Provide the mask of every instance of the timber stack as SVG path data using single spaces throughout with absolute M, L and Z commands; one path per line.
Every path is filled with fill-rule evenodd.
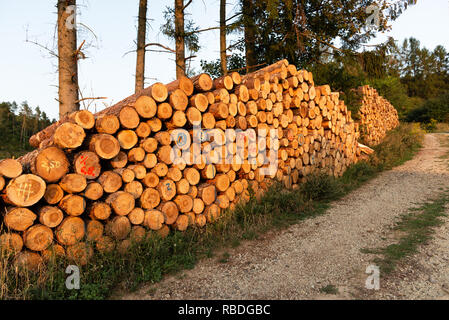
M 362 142 L 369 145 L 374 146 L 380 143 L 389 131 L 395 128 L 399 125 L 399 120 L 397 110 L 392 106 L 390 102 L 378 94 L 377 90 L 367 85 L 358 88 L 358 93 L 361 97 L 361 106 L 359 110 L 361 138 Z
M 2 193 L 2 220 L 4 230 L 0 237 L 0 247 L 15 256 L 15 261 L 34 270 L 54 254 L 65 256 L 79 264 L 86 263 L 95 250 L 102 252 L 113 250 L 126 252 L 133 241 L 140 241 L 157 233 L 163 237 L 175 230 L 184 231 L 190 226 L 202 227 L 218 219 L 226 209 L 232 209 L 240 201 L 249 201 L 251 188 L 259 197 L 276 178 L 288 188 L 297 188 L 307 175 L 320 169 L 339 177 L 349 165 L 358 161 L 364 149 L 358 144 L 359 130 L 345 104 L 328 85 L 316 86 L 312 74 L 283 60 L 244 76 L 234 73 L 214 80 L 207 74 L 177 80 L 168 84 L 157 83 L 96 114 L 83 110 L 66 117 L 30 138 L 30 143 L 36 150 L 16 160 L 7 159 L 0 162 L 0 189 Z M 375 114 L 381 114 L 390 106 L 379 104 L 376 95 L 370 94 L 365 102 L 377 101 Z M 367 111 L 364 122 L 375 119 Z M 375 128 L 386 122 L 376 122 Z

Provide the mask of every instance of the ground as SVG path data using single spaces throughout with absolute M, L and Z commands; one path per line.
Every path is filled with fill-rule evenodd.
M 447 160 L 449 149 L 444 141 L 448 136 L 440 134 L 426 134 L 422 150 L 413 159 L 398 167 L 384 172 L 358 189 L 332 204 L 327 214 L 295 224 L 285 230 L 268 233 L 256 240 L 248 241 L 236 248 L 217 254 L 212 258 L 202 260 L 192 269 L 165 278 L 159 283 L 144 286 L 135 292 L 119 295 L 123 299 L 445 299 L 449 298 L 449 218 L 443 217 L 444 224 L 438 227 L 428 244 L 420 247 L 417 253 L 401 262 L 390 276 L 381 276 L 379 290 L 369 290 L 365 288 L 366 268 L 374 263 L 375 255 L 364 253 L 363 249 L 384 247 L 398 239 L 401 234 L 393 229 L 401 216 L 424 201 L 432 199 L 449 187 L 449 168 Z

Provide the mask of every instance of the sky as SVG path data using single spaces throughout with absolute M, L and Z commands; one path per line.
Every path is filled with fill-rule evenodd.
M 0 101 L 27 101 L 32 108 L 38 106 L 51 118 L 58 118 L 57 85 L 57 59 L 40 45 L 55 50 L 57 44 L 54 40 L 56 16 L 56 0 L 0 0 Z M 79 84 L 84 97 L 107 97 L 103 100 L 96 100 L 89 105 L 89 110 L 95 112 L 123 99 L 134 92 L 135 53 L 126 53 L 133 50 L 135 45 L 138 5 L 138 0 L 78 0 L 80 7 L 77 22 L 84 26 L 78 40 L 79 44 L 84 38 L 89 45 L 85 53 L 87 58 L 79 62 Z M 387 36 L 391 36 L 400 42 L 412 36 L 418 39 L 424 47 L 432 49 L 441 43 L 449 52 L 449 0 L 418 0 L 417 5 L 409 7 L 393 24 L 391 32 L 379 35 L 369 43 L 374 44 L 384 42 Z M 163 53 L 148 52 L 146 58 L 146 86 L 158 81 L 166 83 L 175 79 L 175 69 L 172 55 Z M 219 0 L 194 0 L 188 10 L 190 16 L 201 29 L 218 25 L 219 15 Z M 160 33 L 160 26 L 163 22 L 163 12 L 165 7 L 172 4 L 174 0 L 149 0 L 148 11 L 149 25 L 147 42 L 159 42 L 173 48 L 173 43 Z M 219 31 L 215 30 L 200 34 L 201 49 L 192 65 L 196 70 L 200 71 L 200 60 L 214 60 L 219 58 Z M 233 15 L 237 9 L 237 0 L 229 0 L 227 5 L 228 17 Z

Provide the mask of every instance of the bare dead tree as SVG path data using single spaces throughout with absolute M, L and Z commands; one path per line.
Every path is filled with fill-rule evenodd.
M 145 56 L 146 48 L 145 50 L 146 30 L 146 25 L 147 19 L 146 21 L 147 9 L 147 0 L 140 0 L 139 3 L 138 29 L 137 34 L 137 59 L 136 63 L 135 86 L 135 92 L 138 92 L 144 88 L 145 70 Z
M 62 118 L 71 112 L 79 110 L 78 81 L 78 56 L 81 48 L 77 48 L 76 8 L 76 0 L 58 0 L 57 6 L 58 14 L 57 22 L 58 34 L 58 61 L 59 83 L 59 116 Z

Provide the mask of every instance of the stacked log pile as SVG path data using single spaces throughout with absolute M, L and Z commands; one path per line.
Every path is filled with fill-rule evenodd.
M 156 233 L 164 237 L 172 230 L 184 231 L 190 226 L 202 227 L 218 219 L 225 209 L 233 208 L 237 202 L 249 200 L 251 188 L 259 197 L 276 177 L 288 188 L 297 188 L 305 176 L 318 169 L 339 177 L 350 164 L 357 162 L 362 150 L 358 143 L 359 131 L 344 103 L 328 85 L 315 86 L 312 74 L 283 60 L 243 77 L 236 73 L 213 80 L 206 74 L 178 80 L 168 84 L 157 83 L 95 115 L 85 110 L 73 114 L 32 137 L 29 143 L 38 149 L 16 160 L 9 159 L 0 162 L 0 183 L 4 204 L 2 219 L 5 229 L 0 237 L 0 246 L 16 255 L 16 261 L 33 268 L 55 253 L 84 264 L 96 249 L 102 252 L 115 249 L 125 253 L 132 242 L 141 240 Z M 370 95 L 367 104 L 379 97 Z M 375 107 L 390 108 L 379 103 Z
M 392 106 L 390 102 L 378 94 L 377 90 L 367 85 L 358 88 L 358 92 L 361 97 L 361 106 L 359 110 L 360 120 L 360 127 L 362 138 L 362 142 L 369 145 L 374 146 L 380 143 L 386 135 L 388 131 L 396 128 L 399 124 L 399 120 L 397 110 Z

